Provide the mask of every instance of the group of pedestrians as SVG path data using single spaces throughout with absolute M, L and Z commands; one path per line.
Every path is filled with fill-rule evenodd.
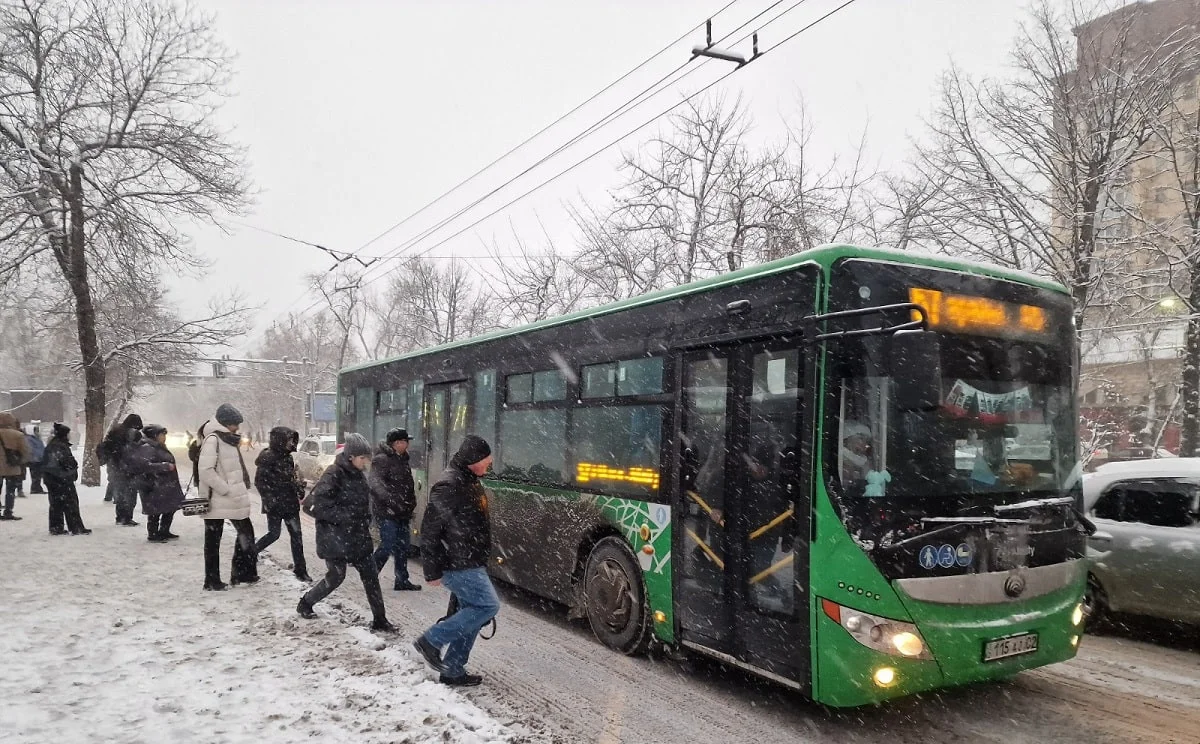
M 204 590 L 219 591 L 229 587 L 221 578 L 220 545 L 227 519 L 236 530 L 229 585 L 257 583 L 257 556 L 288 530 L 295 576 L 303 582 L 313 582 L 307 573 L 300 517 L 302 508 L 315 519 L 317 556 L 326 562 L 326 574 L 301 597 L 296 610 L 303 618 L 316 618 L 314 607 L 339 587 L 351 565 L 360 576 L 372 614 L 372 630 L 397 632 L 387 618 L 379 576 L 390 558 L 393 562 L 395 591 L 419 591 L 422 587 L 411 580 L 407 563 L 416 492 L 407 448 L 412 438 L 404 428 L 390 430 L 375 450 L 361 434 L 347 433 L 344 446 L 307 496 L 292 457 L 299 443 L 299 433 L 283 426 L 270 430 L 268 447 L 258 455 L 252 482 L 238 432 L 244 418 L 233 405 L 222 404 L 188 447 L 198 498 L 204 505 Z M 499 612 L 499 600 L 485 569 L 491 546 L 486 493 L 480 481 L 492 462 L 490 446 L 483 438 L 468 436 L 432 488 L 422 523 L 424 580 L 432 586 L 445 585 L 452 593 L 451 610 L 412 643 L 448 686 L 479 685 L 483 678 L 464 669 L 478 633 Z M 185 501 L 175 457 L 166 446 L 167 429 L 130 414 L 108 432 L 95 451 L 108 473 L 106 500 L 114 503 L 116 525 L 138 526 L 133 516 L 140 494 L 149 542 L 166 542 L 180 537 L 170 531 L 174 516 Z M 78 464 L 72 452 L 69 427 L 58 424 L 37 463 L 49 497 L 50 533 L 89 534 L 80 517 L 77 491 Z M 7 491 L 0 519 L 19 519 L 11 513 L 33 450 L 13 415 L 0 412 L 0 473 Z M 257 488 L 269 529 L 257 542 L 250 516 L 250 487 Z M 377 547 L 370 531 L 374 519 L 381 539 Z

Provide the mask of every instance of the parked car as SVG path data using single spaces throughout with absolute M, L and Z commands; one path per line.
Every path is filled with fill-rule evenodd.
M 1200 625 L 1200 458 L 1171 458 L 1108 463 L 1083 476 L 1084 507 L 1098 529 L 1089 539 L 1089 553 L 1092 561 L 1084 607 L 1090 619 L 1099 619 L 1109 612 L 1123 612 Z
M 311 435 L 301 440 L 293 457 L 300 475 L 306 481 L 315 482 L 329 465 L 333 464 L 338 448 L 336 437 L 329 435 Z

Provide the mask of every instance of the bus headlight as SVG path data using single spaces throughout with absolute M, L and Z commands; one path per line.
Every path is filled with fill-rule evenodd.
M 878 668 L 874 673 L 873 678 L 876 685 L 880 687 L 889 687 L 896 681 L 896 672 L 894 668 L 888 667 Z
M 890 655 L 916 659 L 933 659 L 915 624 L 877 616 L 837 604 L 830 600 L 822 599 L 822 606 L 826 615 L 844 628 L 856 641 L 869 648 Z
M 1084 618 L 1084 608 L 1082 604 L 1077 605 L 1072 614 L 1072 624 L 1075 626 L 1079 626 L 1082 622 Z

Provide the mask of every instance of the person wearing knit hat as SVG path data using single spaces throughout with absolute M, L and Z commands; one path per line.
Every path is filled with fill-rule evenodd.
M 251 479 L 241 449 L 241 438 L 238 431 L 243 419 L 237 409 L 226 403 L 217 408 L 216 423 L 206 422 L 197 461 L 200 497 L 209 499 L 209 510 L 204 516 L 205 526 L 204 559 L 205 563 L 204 589 L 215 591 L 227 589 L 221 579 L 219 554 L 225 519 L 229 520 L 237 532 L 232 558 L 231 585 L 252 584 L 259 581 L 254 529 L 250 517 L 250 497 Z
M 486 493 L 480 480 L 492 463 L 491 447 L 481 436 L 468 435 L 437 482 L 431 488 L 429 502 L 421 524 L 423 562 L 425 579 L 432 586 L 444 584 L 452 593 L 458 609 L 425 631 L 414 643 L 414 647 L 440 675 L 439 681 L 450 686 L 473 686 L 482 683 L 482 676 L 466 673 L 465 667 L 478 632 L 497 615 L 500 607 L 498 596 L 486 570 L 491 547 Z
M 309 512 L 316 522 L 316 554 L 326 562 L 327 575 L 307 591 L 297 604 L 297 614 L 307 619 L 316 618 L 314 606 L 334 591 L 344 581 L 348 566 L 352 565 L 359 574 L 373 615 L 372 630 L 396 633 L 396 628 L 387 620 L 383 597 L 373 556 L 374 545 L 370 530 L 370 490 L 364 471 L 370 463 L 371 451 L 369 442 L 361 434 L 351 433 L 346 435 L 343 449 L 322 475 L 310 494 Z
M 69 436 L 71 429 L 62 423 L 54 423 L 52 439 L 47 443 L 43 460 L 43 477 L 48 492 L 49 512 L 49 530 L 51 535 L 60 535 L 69 532 L 74 535 L 90 534 L 91 530 L 85 527 L 80 514 L 78 497 L 75 483 L 78 478 L 78 463 L 72 452 Z

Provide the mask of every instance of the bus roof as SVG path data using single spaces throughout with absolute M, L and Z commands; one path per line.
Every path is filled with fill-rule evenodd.
M 517 327 L 502 329 L 474 337 L 414 351 L 384 359 L 364 362 L 344 368 L 341 373 L 356 371 L 400 360 L 413 358 L 544 328 L 553 327 L 701 292 L 715 288 L 788 271 L 806 263 L 817 263 L 826 267 L 843 258 L 873 258 L 899 263 L 952 270 L 1031 285 L 1058 292 L 1067 292 L 1063 285 L 1030 273 L 974 261 L 924 253 L 883 248 L 868 248 L 844 244 L 829 244 L 773 261 L 596 307 L 580 310 Z

